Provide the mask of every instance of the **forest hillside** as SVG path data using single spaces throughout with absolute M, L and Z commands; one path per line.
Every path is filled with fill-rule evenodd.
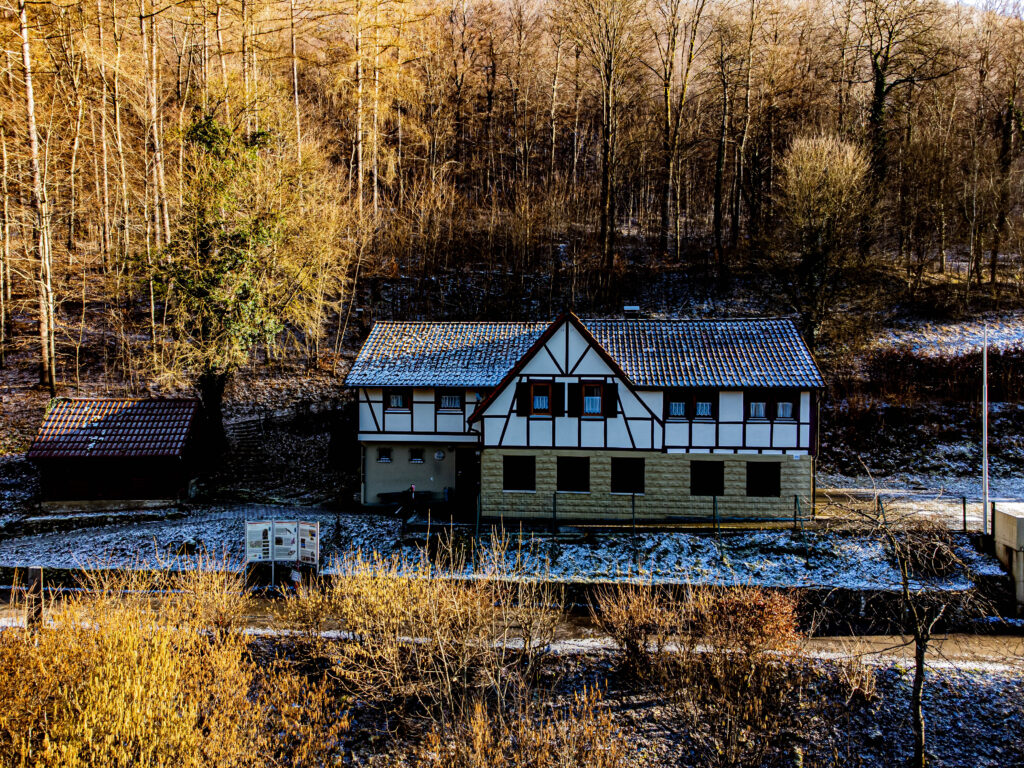
M 285 390 L 313 376 L 330 395 L 368 322 L 376 317 L 548 318 L 564 308 L 600 315 L 637 302 L 647 313 L 692 316 L 767 314 L 794 316 L 834 380 L 848 381 L 854 355 L 876 331 L 898 317 L 957 318 L 1021 305 L 1024 220 L 1024 27 L 1019 6 L 956 6 L 933 0 L 315 0 L 101 0 L 73 3 L 21 1 L 2 8 L 0 79 L 0 358 L 9 424 L 24 391 L 43 404 L 48 395 L 93 391 L 198 391 L 214 415 L 236 372 L 276 377 Z

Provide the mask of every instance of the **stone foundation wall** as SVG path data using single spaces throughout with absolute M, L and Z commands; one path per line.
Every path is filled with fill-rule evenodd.
M 481 481 L 482 491 L 481 508 L 483 516 L 491 518 L 546 519 L 592 521 L 632 518 L 635 509 L 637 521 L 652 521 L 678 517 L 712 517 L 715 512 L 722 517 L 778 518 L 791 517 L 798 502 L 801 515 L 809 515 L 814 461 L 810 456 L 710 454 L 669 454 L 660 452 L 604 451 L 590 453 L 590 493 L 557 493 L 557 456 L 580 456 L 581 452 L 550 449 L 487 449 L 482 452 Z M 643 495 L 610 493 L 611 457 L 645 458 L 645 482 Z M 503 459 L 504 455 L 532 455 L 536 457 L 536 491 L 503 491 Z M 746 492 L 747 462 L 775 462 L 780 464 L 780 497 L 747 497 Z M 716 498 L 690 495 L 691 461 L 719 461 L 723 463 L 724 494 Z

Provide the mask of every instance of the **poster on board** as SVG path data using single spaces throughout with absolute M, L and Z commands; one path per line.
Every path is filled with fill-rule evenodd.
M 298 521 L 246 521 L 246 563 L 258 562 L 283 561 L 293 562 L 298 559 Z
M 300 563 L 316 566 L 319 560 L 319 523 L 301 522 L 298 523 L 298 559 Z

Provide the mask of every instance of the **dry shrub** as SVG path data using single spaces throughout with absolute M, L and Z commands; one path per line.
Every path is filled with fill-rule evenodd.
M 477 700 L 464 722 L 432 729 L 416 752 L 413 763 L 420 768 L 624 768 L 636 763 L 625 740 L 616 728 L 611 714 L 601 704 L 601 696 L 594 691 L 585 691 L 569 704 L 543 713 L 539 706 L 524 699 L 510 716 L 499 716 L 489 711 L 484 702 Z
M 310 636 L 329 623 L 343 630 L 329 637 L 319 633 L 320 652 L 331 659 L 333 672 L 356 698 L 370 706 L 388 710 L 391 715 L 464 716 L 481 696 L 502 701 L 534 681 L 561 616 L 562 590 L 551 582 L 526 572 L 519 553 L 511 553 L 500 538 L 487 550 L 486 560 L 476 565 L 474 578 L 466 578 L 458 549 L 446 543 L 439 558 L 445 564 L 442 569 L 425 556 L 411 562 L 405 558 L 353 555 L 334 563 L 334 575 L 319 592 L 300 589 L 285 612 L 300 631 Z
M 0 633 L 0 697 L 6 704 L 0 712 L 0 766 L 114 767 L 119 766 L 227 767 L 264 765 L 275 760 L 296 766 L 320 764 L 337 745 L 346 720 L 332 715 L 336 705 L 325 683 L 305 680 L 282 663 L 256 664 L 238 620 L 249 606 L 238 575 L 198 570 L 156 580 L 141 574 L 113 574 L 93 579 L 81 593 L 49 603 L 47 625 L 33 635 L 21 628 Z M 156 585 L 172 588 L 163 600 L 154 593 Z M 315 728 L 320 738 L 306 741 Z
M 691 736 L 712 765 L 759 765 L 766 755 L 777 747 L 795 707 L 799 708 L 811 671 L 796 655 L 800 637 L 796 615 L 796 599 L 792 594 L 747 587 L 688 586 L 676 589 L 646 583 L 601 589 L 596 596 L 595 618 L 614 640 L 630 673 L 639 671 L 644 679 L 658 677 L 688 721 L 692 723 Z
M 901 521 L 888 539 L 890 550 L 890 556 L 899 568 L 903 562 L 909 570 L 911 576 L 927 578 L 945 578 L 964 570 L 963 564 L 955 552 L 951 533 L 941 521 L 919 516 L 908 516 Z
M 660 677 L 664 672 L 667 661 L 666 650 L 672 640 L 679 636 L 684 619 L 685 603 L 680 603 L 668 588 L 649 582 L 602 585 L 595 590 L 590 605 L 590 614 L 597 625 L 610 636 L 620 651 L 623 664 L 628 671 L 642 679 Z
M 810 669 L 799 658 L 796 651 L 800 635 L 797 628 L 795 598 L 791 593 L 772 592 L 750 587 L 723 588 L 703 587 L 689 591 L 692 634 L 699 638 L 698 650 L 683 660 L 676 688 L 678 700 L 688 715 L 699 719 L 700 727 L 694 734 L 712 766 L 762 765 L 767 755 L 779 749 L 789 727 L 805 699 L 804 691 L 809 681 Z

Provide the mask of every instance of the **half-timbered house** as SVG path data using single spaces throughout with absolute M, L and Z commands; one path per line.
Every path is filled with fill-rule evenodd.
M 358 390 L 363 503 L 388 503 L 410 490 L 478 507 L 484 517 L 586 519 L 661 519 L 720 516 L 788 517 L 808 507 L 813 494 L 820 371 L 792 322 L 785 319 L 698 321 L 631 319 L 581 320 L 570 312 L 549 323 L 376 322 L 346 380 Z

